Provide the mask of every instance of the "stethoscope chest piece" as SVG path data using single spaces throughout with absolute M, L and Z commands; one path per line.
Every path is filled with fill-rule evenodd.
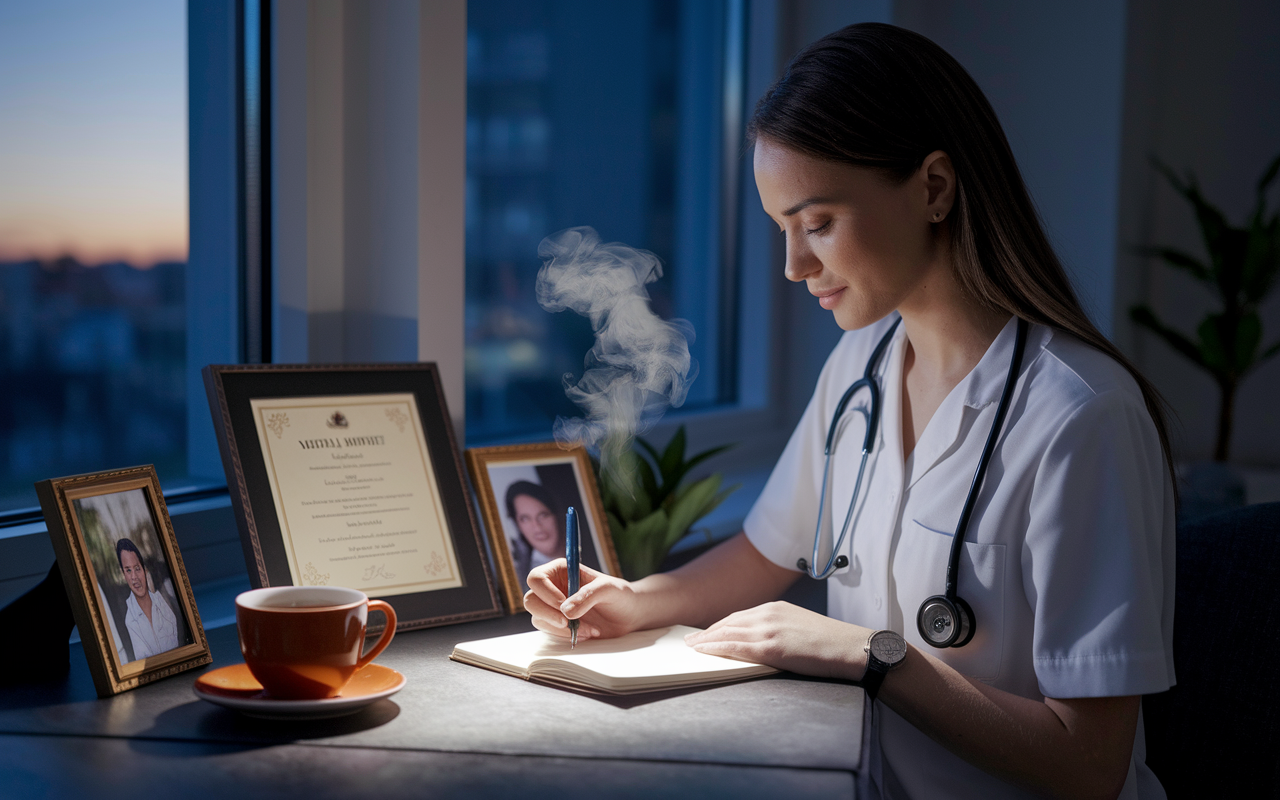
M 932 646 L 940 648 L 965 646 L 972 638 L 976 630 L 974 614 L 968 603 L 958 596 L 953 601 L 944 595 L 937 595 L 927 599 L 921 604 L 917 616 L 917 628 L 922 638 Z

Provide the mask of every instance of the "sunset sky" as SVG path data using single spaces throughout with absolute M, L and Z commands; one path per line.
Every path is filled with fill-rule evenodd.
M 161 260 L 185 260 L 187 251 L 186 0 L 42 0 L 0 3 L 0 262 L 71 255 L 88 264 L 123 259 L 144 267 Z

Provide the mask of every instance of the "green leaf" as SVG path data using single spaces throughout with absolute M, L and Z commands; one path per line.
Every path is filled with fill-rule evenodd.
M 636 437 L 636 443 L 640 445 L 648 454 L 655 465 L 659 464 L 661 460 L 661 456 L 657 450 L 651 444 L 641 437 Z
M 1197 334 L 1199 338 L 1199 350 L 1206 366 L 1217 375 L 1226 375 L 1233 371 L 1234 363 L 1230 348 L 1234 343 L 1234 331 L 1224 330 L 1224 314 L 1211 314 L 1205 318 L 1197 328 Z
M 652 468 L 647 460 L 637 456 L 634 461 L 640 484 L 639 489 L 649 500 L 648 504 L 649 510 L 656 506 L 660 506 L 665 498 L 658 485 Z
M 683 490 L 672 504 L 669 511 L 670 524 L 666 536 L 667 547 L 669 547 L 686 532 L 703 513 L 703 507 L 713 498 L 720 488 L 723 480 L 721 475 L 714 474 L 690 485 L 687 489 Z
M 1255 363 L 1260 364 L 1280 352 L 1280 341 L 1277 341 L 1263 351 L 1261 355 L 1257 359 Z
M 687 461 L 683 466 L 681 478 L 695 467 L 710 458 L 732 448 L 733 444 L 728 444 L 715 447 L 698 454 Z
M 658 509 L 645 518 L 628 525 L 624 536 L 625 544 L 615 541 L 625 576 L 632 581 L 654 572 L 666 551 L 658 553 L 655 543 L 660 542 L 670 524 L 665 509 Z
M 1276 215 L 1268 222 L 1264 222 L 1260 216 L 1255 216 L 1248 231 L 1248 239 L 1244 256 L 1243 274 L 1241 287 L 1246 303 L 1256 306 L 1269 292 L 1280 269 L 1280 215 Z
M 727 499 L 729 496 L 741 488 L 741 484 L 735 484 L 717 493 L 706 501 L 695 517 L 695 522 L 704 518 Z M 690 525 L 691 530 L 694 525 Z
M 1262 336 L 1262 325 L 1259 316 L 1255 313 L 1250 313 L 1241 317 L 1237 326 L 1234 345 L 1235 361 L 1235 374 L 1242 375 L 1253 366 Z
M 602 483 L 607 484 L 609 488 L 608 493 L 612 500 L 611 505 L 616 509 L 620 518 L 625 521 L 629 521 L 641 518 L 647 514 L 651 509 L 642 510 L 648 503 L 648 498 L 640 492 L 634 482 L 625 480 L 626 469 L 605 470 L 602 475 Z
M 1213 267 L 1213 273 L 1221 285 L 1223 277 L 1220 273 L 1223 267 L 1224 241 L 1227 231 L 1230 227 L 1221 211 L 1206 200 L 1201 193 L 1194 175 L 1188 173 L 1186 180 L 1181 179 L 1172 169 L 1158 160 L 1153 158 L 1154 165 L 1180 194 L 1192 204 L 1206 248 L 1210 256 Z
M 678 475 L 679 469 L 684 460 L 687 438 L 685 428 L 682 424 L 673 436 L 662 456 L 659 463 L 659 468 L 662 478 L 663 487 L 669 492 L 674 490 L 678 484 L 679 479 Z
M 1261 176 L 1258 182 L 1256 189 L 1260 205 L 1265 200 L 1264 196 L 1270 184 L 1280 172 L 1280 154 L 1278 154 Z
M 1147 256 L 1160 258 L 1169 264 L 1184 270 L 1198 280 L 1210 284 L 1215 284 L 1209 268 L 1193 257 L 1177 249 L 1162 247 L 1144 247 L 1138 249 L 1139 254 Z
M 626 526 L 618 516 L 612 511 L 606 509 L 606 518 L 616 547 L 618 546 L 622 539 L 626 534 Z
M 1130 308 L 1130 318 L 1136 323 L 1150 330 L 1162 338 L 1173 348 L 1206 370 L 1213 371 L 1205 361 L 1201 353 L 1199 346 L 1177 331 L 1164 325 L 1155 315 L 1153 311 L 1146 305 L 1136 305 Z

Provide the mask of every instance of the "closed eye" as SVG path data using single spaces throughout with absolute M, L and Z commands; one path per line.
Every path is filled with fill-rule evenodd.
M 806 235 L 814 235 L 822 233 L 831 226 L 831 221 L 830 220 L 815 228 L 804 228 Z

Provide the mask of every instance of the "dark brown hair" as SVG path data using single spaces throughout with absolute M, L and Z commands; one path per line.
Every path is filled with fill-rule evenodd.
M 955 59 L 926 37 L 888 24 L 863 23 L 841 29 L 813 43 L 794 58 L 783 75 L 759 100 L 748 128 L 749 142 L 761 137 L 819 159 L 877 169 L 902 182 L 917 172 L 928 154 L 941 150 L 949 155 L 956 172 L 956 197 L 949 225 L 957 279 L 965 291 L 985 305 L 1072 334 L 1115 360 L 1131 374 L 1141 391 L 1160 440 L 1171 480 L 1175 474 L 1163 400 L 1155 388 L 1089 320 L 1048 240 L 995 112 L 974 80 Z

